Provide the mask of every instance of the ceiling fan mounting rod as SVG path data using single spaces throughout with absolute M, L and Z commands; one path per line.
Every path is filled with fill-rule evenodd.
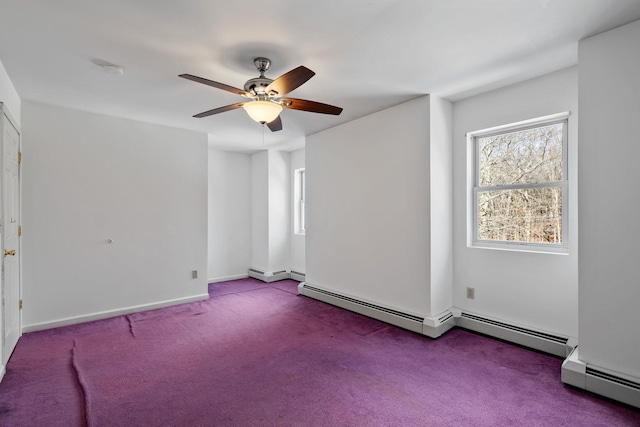
M 272 93 L 266 94 L 265 89 L 274 80 L 265 77 L 264 73 L 269 69 L 271 62 L 268 58 L 259 57 L 254 59 L 254 64 L 260 73 L 260 76 L 255 78 L 249 79 L 244 86 L 245 90 L 253 95 L 253 97 L 258 97 L 262 100 L 267 100 L 262 98 L 263 95 L 268 97 L 277 95 L 277 93 Z
M 262 57 L 258 57 L 254 59 L 254 64 L 257 69 L 261 74 L 261 77 L 264 77 L 264 73 L 268 70 L 271 64 L 271 63 L 270 59 Z

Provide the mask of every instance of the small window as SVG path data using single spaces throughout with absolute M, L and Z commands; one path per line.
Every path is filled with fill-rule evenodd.
M 473 246 L 546 251 L 551 252 L 567 252 L 567 134 L 568 114 L 557 115 L 468 134 L 474 151 L 473 222 Z
M 294 191 L 294 233 L 304 235 L 306 231 L 306 211 L 305 200 L 306 196 L 305 173 L 305 168 L 295 170 Z

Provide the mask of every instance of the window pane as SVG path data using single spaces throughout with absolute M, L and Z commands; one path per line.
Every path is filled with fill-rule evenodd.
M 487 137 L 478 138 L 479 174 L 479 186 L 493 186 L 550 182 L 563 180 L 562 174 L 563 136 L 563 122 L 555 124 Z
M 484 191 L 478 191 L 478 240 L 489 240 L 531 243 L 545 243 L 562 244 L 562 187 L 546 187 L 506 190 Z

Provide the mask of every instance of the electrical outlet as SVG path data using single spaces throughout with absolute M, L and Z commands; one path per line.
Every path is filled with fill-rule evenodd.
M 468 299 L 474 299 L 475 297 L 475 289 L 471 287 L 467 287 L 466 290 L 467 291 L 466 295 Z
M 198 277 L 198 270 L 192 270 L 192 277 L 193 279 L 197 279 Z

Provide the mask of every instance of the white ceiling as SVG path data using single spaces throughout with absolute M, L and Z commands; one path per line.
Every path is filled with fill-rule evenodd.
M 0 60 L 23 99 L 209 133 L 210 145 L 222 149 L 250 151 L 266 148 L 292 149 L 302 146 L 302 137 L 428 93 L 437 94 L 454 100 L 577 64 L 577 42 L 583 38 L 640 19 L 640 0 L 308 0 L 115 0 L 99 1 L 73 0 L 0 0 Z M 283 132 L 265 132 L 240 109 L 201 119 L 191 118 L 196 113 L 244 100 L 239 96 L 176 77 L 184 72 L 241 88 L 247 79 L 258 76 L 252 58 L 264 55 L 273 61 L 267 76 L 273 79 L 302 64 L 317 74 L 290 96 L 344 107 L 340 117 L 285 109 L 282 114 Z M 99 60 L 121 65 L 125 71 L 123 76 L 109 75 L 94 63 Z

